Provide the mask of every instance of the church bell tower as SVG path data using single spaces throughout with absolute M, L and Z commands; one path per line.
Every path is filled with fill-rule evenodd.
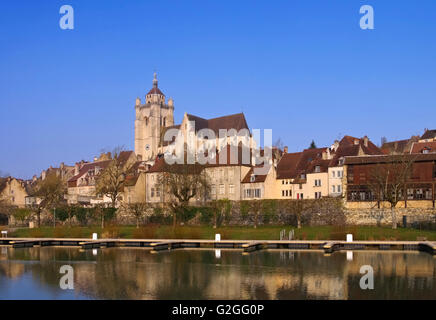
M 158 153 L 159 145 L 164 127 L 174 126 L 174 104 L 171 97 L 166 103 L 166 97 L 158 87 L 157 73 L 154 73 L 153 84 L 153 88 L 145 95 L 145 102 L 143 105 L 140 98 L 136 98 L 135 111 L 135 153 L 142 161 L 146 161 L 150 163 L 153 163 Z

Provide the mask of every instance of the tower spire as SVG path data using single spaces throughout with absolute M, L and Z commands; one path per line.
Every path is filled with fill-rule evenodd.
M 153 88 L 157 88 L 158 86 L 157 74 L 158 73 L 154 72 L 153 87 Z

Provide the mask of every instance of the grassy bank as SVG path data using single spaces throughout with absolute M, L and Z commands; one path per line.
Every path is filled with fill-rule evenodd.
M 355 240 L 416 240 L 423 237 L 427 238 L 427 240 L 436 241 L 436 231 L 425 231 L 414 229 L 405 229 L 401 228 L 394 230 L 388 227 L 357 226 L 341 227 L 326 226 L 314 227 L 305 227 L 298 229 L 281 226 L 261 226 L 256 229 L 252 227 L 224 227 L 216 229 L 206 226 L 185 226 L 174 229 L 170 226 L 150 226 L 142 227 L 138 229 L 134 226 L 110 226 L 103 229 L 99 227 L 44 227 L 32 229 L 25 228 L 17 229 L 9 235 L 14 237 L 75 238 L 91 238 L 92 233 L 97 232 L 100 238 L 124 238 L 183 239 L 214 239 L 215 233 L 221 233 L 222 239 L 235 240 L 278 240 L 281 230 L 286 229 L 287 234 L 291 229 L 295 229 L 295 238 L 302 240 L 345 240 L 346 233 L 352 233 Z

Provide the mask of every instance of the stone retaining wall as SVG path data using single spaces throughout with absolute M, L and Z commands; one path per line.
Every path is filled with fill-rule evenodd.
M 344 212 L 346 219 L 346 223 L 350 225 L 392 225 L 392 214 L 390 208 L 381 209 L 375 208 L 371 208 L 369 209 L 345 209 Z M 436 214 L 436 210 L 432 208 L 395 208 L 396 218 L 398 225 L 402 225 L 403 216 L 407 216 L 407 222 L 410 223 L 416 221 L 430 220 L 434 218 Z

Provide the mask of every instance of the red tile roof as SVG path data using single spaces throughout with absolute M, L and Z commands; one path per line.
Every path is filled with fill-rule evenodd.
M 329 164 L 326 162 L 320 162 L 322 159 L 322 153 L 328 149 L 326 148 L 316 148 L 312 149 L 305 149 L 303 152 L 297 153 L 284 154 L 278 164 L 277 169 L 277 179 L 298 179 L 303 174 L 311 173 L 312 167 L 314 165 L 321 165 L 324 167 Z
M 147 94 L 147 95 L 152 94 L 157 94 L 165 96 L 161 91 L 159 88 L 155 87 L 151 89 Z
M 220 128 L 221 129 L 228 129 L 226 130 L 234 129 L 238 131 L 242 129 L 248 129 L 248 126 L 245 117 L 243 113 L 239 113 L 237 114 L 229 115 L 221 117 L 209 119 L 205 119 L 194 115 L 187 114 L 188 120 L 195 122 L 195 130 L 196 132 L 204 128 L 208 128 L 214 131 L 218 138 Z
M 436 141 L 431 141 L 433 142 L 417 142 L 413 143 L 410 154 L 411 153 L 423 153 L 424 150 L 428 150 L 428 153 L 435 153 L 436 151 Z
M 252 167 L 242 180 L 241 183 L 261 183 L 266 181 L 267 175 L 254 175 L 255 178 L 254 181 L 251 181 L 251 177 L 254 173 L 254 167 Z
M 333 157 L 329 164 L 330 167 L 338 166 L 340 159 L 346 156 L 358 156 L 361 150 L 363 154 L 372 155 L 380 155 L 384 153 L 368 139 L 366 146 L 365 143 L 364 138 L 360 139 L 353 137 L 349 136 L 345 136 L 339 143 L 338 149 L 334 153 Z M 358 142 L 358 144 L 355 143 Z
M 104 169 L 109 165 L 112 160 L 103 160 L 105 161 L 100 161 L 89 163 L 85 163 L 79 170 L 79 174 L 74 176 L 70 179 L 69 178 L 68 183 L 75 182 L 82 176 L 90 170 L 94 170 L 97 167 Z
M 424 134 L 420 137 L 421 140 L 430 139 L 436 138 L 436 129 L 434 130 L 426 130 Z

